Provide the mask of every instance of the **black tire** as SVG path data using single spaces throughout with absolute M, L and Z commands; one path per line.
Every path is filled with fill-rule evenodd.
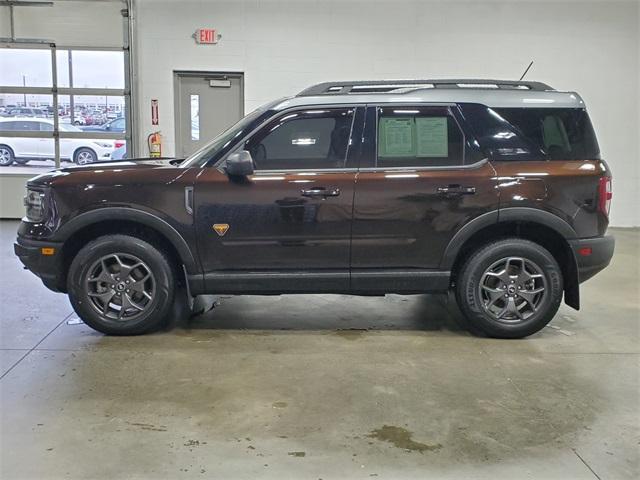
M 146 333 L 161 328 L 167 321 L 173 310 L 176 276 L 169 260 L 164 252 L 144 240 L 128 235 L 115 234 L 97 238 L 81 249 L 72 261 L 67 278 L 67 286 L 71 303 L 75 311 L 84 322 L 97 331 L 111 335 L 134 335 Z M 133 285 L 141 282 L 140 288 L 151 291 L 150 299 L 142 296 Z M 121 277 L 123 264 L 128 266 L 138 264 L 136 268 L 131 268 L 131 275 Z M 96 274 L 96 270 L 104 272 L 106 267 L 108 282 L 102 282 L 103 274 Z M 125 286 L 125 277 L 131 279 L 136 277 L 140 282 L 132 282 L 129 286 Z M 117 318 L 125 303 L 127 305 L 121 319 Z M 147 280 L 142 280 L 146 271 L 151 274 Z M 100 261 L 106 257 L 105 263 Z M 145 308 L 140 310 L 140 304 Z
M 93 150 L 89 148 L 84 147 L 78 149 L 74 154 L 74 162 L 79 165 L 85 165 L 93 163 L 98 160 L 97 155 Z
M 539 331 L 550 322 L 558 310 L 563 294 L 563 279 L 560 267 L 551 253 L 540 245 L 527 240 L 515 238 L 508 238 L 485 245 L 471 255 L 462 267 L 456 279 L 456 300 L 463 314 L 472 327 L 491 337 L 500 338 L 523 338 Z M 518 273 L 518 269 L 526 270 L 522 276 L 508 275 L 508 273 Z M 500 318 L 499 314 L 504 314 L 505 318 Z M 531 271 L 536 273 L 531 278 Z M 517 288 L 522 285 L 523 291 Z M 541 289 L 541 293 L 535 293 Z
M 9 146 L 5 145 L 0 145 L 0 166 L 10 166 L 14 162 L 15 158 L 13 150 Z
M 28 164 L 30 160 L 28 159 L 14 159 L 15 163 L 20 165 L 24 165 Z

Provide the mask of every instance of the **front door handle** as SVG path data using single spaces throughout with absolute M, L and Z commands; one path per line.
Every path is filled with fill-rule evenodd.
M 301 189 L 301 195 L 307 197 L 320 197 L 325 198 L 331 196 L 340 196 L 340 188 L 335 188 L 316 187 L 309 189 Z
M 452 184 L 450 185 L 437 188 L 437 193 L 443 195 L 471 195 L 476 193 L 476 188 L 472 186 L 464 186 L 456 184 Z

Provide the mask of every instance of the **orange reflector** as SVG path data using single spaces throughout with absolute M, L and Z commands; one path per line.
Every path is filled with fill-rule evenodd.
M 42 247 L 41 250 L 41 254 L 46 256 L 50 256 L 55 254 L 55 248 L 51 247 Z
M 592 248 L 590 247 L 583 247 L 578 250 L 579 255 L 584 256 L 590 256 L 592 253 Z

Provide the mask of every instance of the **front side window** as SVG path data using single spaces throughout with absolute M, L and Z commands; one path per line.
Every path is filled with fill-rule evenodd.
M 384 107 L 378 109 L 377 160 L 377 167 L 421 167 L 462 165 L 464 161 L 464 137 L 457 123 L 447 107 Z
M 347 108 L 303 110 L 286 113 L 260 130 L 246 142 L 244 148 L 251 153 L 256 170 L 329 169 L 344 167 L 347 153 L 353 120 L 354 109 Z

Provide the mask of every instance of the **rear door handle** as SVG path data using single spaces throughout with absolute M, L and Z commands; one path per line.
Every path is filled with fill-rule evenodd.
M 307 197 L 321 197 L 325 198 L 331 196 L 340 196 L 340 189 L 335 187 L 331 188 L 319 187 L 315 187 L 310 189 L 301 189 L 301 195 Z
M 437 187 L 437 193 L 443 195 L 471 195 L 476 193 L 476 188 L 472 186 L 464 186 L 456 184 L 452 184 L 450 185 L 441 187 Z

